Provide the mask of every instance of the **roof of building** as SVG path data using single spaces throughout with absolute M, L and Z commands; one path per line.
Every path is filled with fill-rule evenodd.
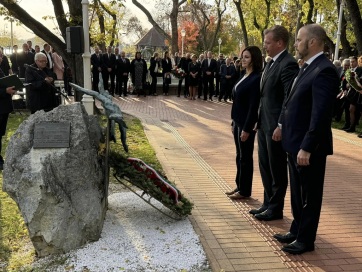
M 165 47 L 165 39 L 163 35 L 161 34 L 153 27 L 135 44 L 138 46 L 146 46 L 161 47 Z

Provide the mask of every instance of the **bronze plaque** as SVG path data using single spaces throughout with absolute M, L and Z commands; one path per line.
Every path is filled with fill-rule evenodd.
M 33 148 L 69 148 L 70 144 L 70 122 L 44 122 L 46 121 L 35 124 L 34 133 Z

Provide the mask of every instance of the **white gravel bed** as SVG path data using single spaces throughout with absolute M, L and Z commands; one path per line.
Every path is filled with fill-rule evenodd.
M 89 271 L 93 272 L 104 271 L 158 271 L 185 271 L 210 271 L 205 254 L 198 237 L 188 219 L 176 221 L 167 217 L 146 203 L 134 194 L 130 192 L 122 192 L 109 195 L 109 207 L 101 236 L 98 241 L 87 245 L 83 248 L 66 254 L 67 260 L 63 265 L 47 269 L 54 271 Z M 166 210 L 159 202 L 152 200 L 153 205 Z M 47 262 L 47 257 L 38 264 Z

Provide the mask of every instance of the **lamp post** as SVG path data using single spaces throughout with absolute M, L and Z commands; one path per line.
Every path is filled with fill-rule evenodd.
M 221 38 L 218 39 L 219 49 L 219 54 L 220 56 L 220 52 L 222 40 Z
M 274 19 L 275 25 L 281 25 L 282 24 L 282 20 L 278 15 L 278 17 Z
M 184 38 L 186 34 L 185 28 L 184 30 L 183 28 L 181 31 L 182 41 L 182 57 L 184 54 Z
M 89 42 L 89 14 L 88 10 L 89 6 L 89 1 L 87 0 L 82 0 L 81 4 L 82 4 L 83 25 L 84 43 L 84 52 L 82 56 L 83 58 L 83 62 L 84 84 L 84 88 L 90 90 L 91 90 L 92 86 L 91 85 L 91 63 L 90 58 L 91 58 Z M 83 105 L 84 105 L 86 110 L 89 115 L 93 115 L 94 102 L 93 97 L 88 95 L 84 94 L 82 99 Z
M 12 18 L 10 18 L 11 33 L 11 49 L 9 50 L 12 50 L 14 44 L 13 43 L 13 25 L 14 19 Z
M 338 23 L 337 37 L 336 42 L 334 57 L 334 60 L 338 60 L 339 58 L 339 52 L 340 38 L 341 34 L 342 20 L 343 15 L 344 1 L 342 0 L 340 6 L 339 16 Z

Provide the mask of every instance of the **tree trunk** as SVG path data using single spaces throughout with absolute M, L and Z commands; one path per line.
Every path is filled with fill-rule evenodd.
M 248 40 L 248 36 L 245 24 L 245 22 L 241 6 L 241 0 L 235 1 L 235 0 L 233 1 L 235 5 L 238 12 L 240 23 L 241 23 L 242 35 L 243 36 L 242 39 L 244 43 L 245 47 L 249 46 Z
M 354 35 L 355 35 L 358 53 L 359 55 L 362 54 L 362 20 L 361 15 L 358 4 L 356 0 L 348 0 L 350 1 L 345 1 L 346 5 L 346 7 L 348 10 L 350 15 L 353 28 Z

